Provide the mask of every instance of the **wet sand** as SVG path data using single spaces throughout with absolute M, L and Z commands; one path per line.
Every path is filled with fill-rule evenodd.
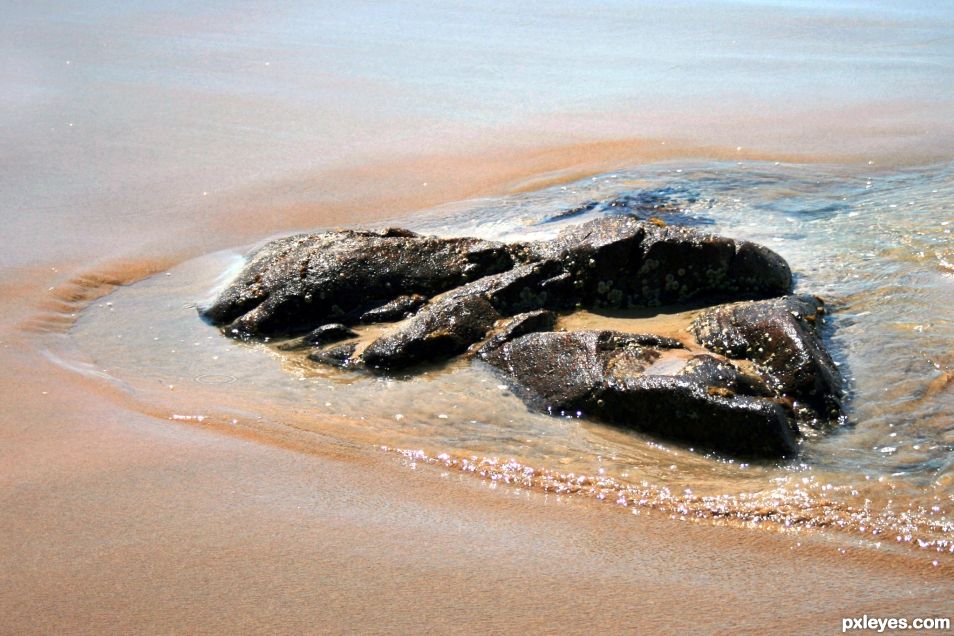
M 935 616 L 954 591 L 949 561 L 933 567 L 928 556 L 857 549 L 817 538 L 684 523 L 660 517 L 639 517 L 582 501 L 488 486 L 472 477 L 404 466 L 387 457 L 337 448 L 308 453 L 120 410 L 76 384 L 76 376 L 55 370 L 38 377 L 16 361 L 3 388 L 3 515 L 0 525 L 3 583 L 0 594 L 3 633 L 199 633 L 407 631 L 426 627 L 440 631 L 547 631 L 557 624 L 567 633 L 707 629 L 741 631 L 836 632 L 843 616 Z
M 547 631 L 557 625 L 568 633 L 689 630 L 835 632 L 847 616 L 951 616 L 952 562 L 943 555 L 858 548 L 830 537 L 694 524 L 503 487 L 424 465 L 413 469 L 391 455 L 356 448 L 259 437 L 145 415 L 89 379 L 53 364 L 44 352 L 70 327 L 70 314 L 99 296 L 196 254 L 256 241 L 292 229 L 367 223 L 477 196 L 528 190 L 633 163 L 670 158 L 926 162 L 950 155 L 947 99 L 922 92 L 906 103 L 863 91 L 851 104 L 825 102 L 793 112 L 767 93 L 744 104 L 730 100 L 711 111 L 657 89 L 632 107 L 620 107 L 636 88 L 599 105 L 565 99 L 549 112 L 511 111 L 507 122 L 480 119 L 500 106 L 488 98 L 472 124 L 446 120 L 435 137 L 426 136 L 434 121 L 421 101 L 375 111 L 367 105 L 344 121 L 335 117 L 372 94 L 375 103 L 412 93 L 413 82 L 372 83 L 334 75 L 345 104 L 320 103 L 317 116 L 299 95 L 276 106 L 257 95 L 208 89 L 217 99 L 198 102 L 191 90 L 140 79 L 60 78 L 69 69 L 96 67 L 100 31 L 64 21 L 34 37 L 32 15 L 4 26 L 24 64 L 2 77 L 13 86 L 84 86 L 80 94 L 18 90 L 5 93 L 13 114 L 4 119 L 4 220 L 8 222 L 0 284 L 0 369 L 0 633 L 266 632 Z M 201 32 L 202 19 L 117 24 L 103 35 L 103 48 L 185 28 Z M 234 72 L 235 58 L 196 57 L 207 79 Z M 329 123 L 273 145 L 279 130 L 310 118 Z M 276 52 L 267 50 L 236 61 L 258 66 Z M 183 72 L 178 53 L 155 64 Z M 855 114 L 873 109 L 880 117 L 861 124 Z M 274 121 L 256 129 L 253 122 L 274 113 Z M 666 108 L 644 108 L 662 94 Z M 72 127 L 77 141 L 61 140 Z
M 591 502 L 488 485 L 472 477 L 427 466 L 412 469 L 393 456 L 363 449 L 299 443 L 292 437 L 262 437 L 146 416 L 91 381 L 52 364 L 41 353 L 70 323 L 62 317 L 120 284 L 161 270 L 167 260 L 93 268 L 51 266 L 11 272 L 4 281 L 3 366 L 0 472 L 2 483 L 0 630 L 6 633 L 198 632 L 407 631 L 425 626 L 445 632 L 462 628 L 508 632 L 545 630 L 558 623 L 567 633 L 712 627 L 742 631 L 834 632 L 846 616 L 927 616 L 948 613 L 954 585 L 946 555 L 854 547 L 849 539 L 685 523 L 658 514 L 640 516 Z M 511 172 L 494 187 L 513 188 Z

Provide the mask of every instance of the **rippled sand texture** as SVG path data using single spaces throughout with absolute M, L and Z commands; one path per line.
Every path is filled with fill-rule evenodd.
M 950 454 L 949 243 L 954 32 L 950 7 L 936 3 L 714 2 L 569 4 L 293 2 L 263 7 L 231 3 L 23 3 L 5 8 L 0 27 L 0 299 L 0 633 L 406 631 L 423 627 L 493 631 L 684 631 L 698 626 L 800 632 L 836 629 L 845 615 L 953 615 L 949 556 L 936 550 L 949 538 Z M 529 416 L 490 379 L 463 365 L 414 383 L 361 384 L 321 375 L 267 349 L 235 346 L 195 320 L 192 307 L 235 262 L 235 249 L 286 231 L 395 219 L 432 231 L 494 235 L 550 230 L 532 223 L 590 196 L 679 182 L 692 169 L 693 188 L 718 202 L 718 216 L 697 200 L 685 215 L 720 231 L 767 242 L 803 273 L 805 287 L 832 297 L 837 319 L 829 336 L 855 383 L 855 415 L 871 425 L 812 442 L 802 467 L 742 467 L 651 444 L 585 422 Z M 753 493 L 745 522 L 786 527 L 777 511 L 804 503 L 807 518 L 846 522 L 849 532 L 766 531 L 673 521 L 689 498 Z M 626 508 L 555 493 L 545 468 L 563 493 L 582 472 L 597 496 L 601 469 L 630 486 Z M 455 418 L 461 379 L 492 406 L 486 421 Z M 902 540 L 878 547 L 864 507 Z M 545 484 L 497 487 L 530 465 Z M 391 409 L 395 394 L 418 410 Z

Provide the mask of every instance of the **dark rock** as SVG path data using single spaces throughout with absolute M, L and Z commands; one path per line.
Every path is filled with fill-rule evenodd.
M 319 363 L 341 368 L 348 368 L 356 365 L 354 355 L 357 345 L 356 343 L 348 343 L 321 350 L 316 350 L 308 354 L 309 360 Z
M 411 295 L 403 295 L 379 307 L 369 310 L 361 315 L 360 321 L 364 323 L 391 322 L 404 319 L 414 311 L 427 302 L 427 298 L 419 294 L 413 294 Z
M 630 373 L 640 373 L 660 356 L 660 351 L 667 349 L 683 349 L 683 345 L 673 340 L 649 334 L 630 334 L 612 331 L 576 331 L 572 332 L 543 332 L 531 333 L 506 342 L 501 346 L 482 350 L 482 357 L 492 365 L 503 370 L 525 390 L 517 389 L 532 402 L 549 411 L 574 411 L 584 408 L 585 398 L 591 390 L 600 385 L 608 372 L 615 372 L 621 376 Z
M 705 298 L 746 297 L 761 297 L 787 293 L 791 286 L 791 272 L 784 260 L 769 250 L 747 242 L 704 234 L 682 227 L 647 225 L 646 239 L 642 242 L 640 266 L 626 285 L 616 285 L 626 294 L 628 304 L 654 306 L 692 301 Z M 606 300 L 612 305 L 614 300 L 607 295 Z
M 554 332 L 532 333 L 506 343 L 501 347 L 488 351 L 484 358 L 488 362 L 502 371 L 516 384 L 515 391 L 534 406 L 550 412 L 574 411 L 587 408 L 590 404 L 594 390 L 602 384 L 604 372 L 604 350 L 616 348 L 606 343 L 617 334 L 613 332 Z
M 823 311 L 823 301 L 811 295 L 791 296 L 768 300 L 743 302 L 718 306 L 704 311 L 693 322 L 690 328 L 696 340 L 708 349 L 731 358 L 752 360 L 764 370 L 775 393 L 780 396 L 790 396 L 804 402 L 824 420 L 835 419 L 841 414 L 841 401 L 844 391 L 841 375 L 825 349 L 818 332 L 817 324 Z
M 205 317 L 234 337 L 260 337 L 301 333 L 329 321 L 348 323 L 398 317 L 421 301 L 415 295 L 430 297 L 454 288 L 458 296 L 482 293 L 505 315 L 542 308 L 657 306 L 708 297 L 745 298 L 787 293 L 792 279 L 785 261 L 766 248 L 681 228 L 662 227 L 627 216 L 598 219 L 564 230 L 555 240 L 509 245 L 475 239 L 422 237 L 406 230 L 340 231 L 296 236 L 273 241 L 254 254 L 243 271 L 210 306 L 200 310 Z
M 557 316 L 554 312 L 547 310 L 536 310 L 516 315 L 505 322 L 481 348 L 477 353 L 482 357 L 486 355 L 492 350 L 497 348 L 517 337 L 530 333 L 542 331 L 551 331 L 556 324 Z
M 525 249 L 529 259 L 558 261 L 571 276 L 581 304 L 592 307 L 637 307 L 681 303 L 708 298 L 763 297 L 787 293 L 791 286 L 791 272 L 784 260 L 769 249 L 748 242 L 704 234 L 688 228 L 663 226 L 626 216 L 598 219 L 565 230 L 555 240 L 528 244 Z
M 774 395 L 762 378 L 748 375 L 743 373 L 727 361 L 710 355 L 695 355 L 685 366 L 679 375 L 710 388 L 710 393 L 727 397 L 738 394 L 754 396 L 769 397 Z
M 509 271 L 482 278 L 444 294 L 422 309 L 394 331 L 379 338 L 370 344 L 361 355 L 367 366 L 382 369 L 398 369 L 422 362 L 437 362 L 461 353 L 484 338 L 499 318 L 527 310 L 535 310 L 550 303 L 558 304 L 566 302 L 565 298 L 542 285 L 560 270 L 558 264 L 548 261 L 517 267 Z
M 786 456 L 795 453 L 797 431 L 782 408 L 771 399 L 735 392 L 746 390 L 747 385 L 731 365 L 719 362 L 710 356 L 690 354 L 677 342 L 650 335 L 635 335 L 609 331 L 534 332 L 514 339 L 482 356 L 515 384 L 515 391 L 532 406 L 549 413 L 585 414 L 622 426 L 730 454 L 772 457 Z
M 406 230 L 392 229 L 378 232 L 347 230 L 289 237 L 270 242 L 253 255 L 242 272 L 211 305 L 201 310 L 202 315 L 215 324 L 225 326 L 229 335 L 258 337 L 301 333 L 330 320 L 345 322 L 402 295 L 419 294 L 431 296 L 489 274 L 510 269 L 515 264 L 508 248 L 504 244 L 468 238 L 443 239 L 419 236 Z
M 332 323 L 318 327 L 306 335 L 286 342 L 281 344 L 278 348 L 282 350 L 294 350 L 319 346 L 317 347 L 359 336 L 356 332 L 344 325 L 339 323 Z
M 695 355 L 682 372 L 683 375 L 710 388 L 710 393 L 719 395 L 728 396 L 738 394 L 762 397 L 775 397 L 775 393 L 769 386 L 764 377 L 745 373 L 725 360 L 707 355 Z
M 420 363 L 445 359 L 463 352 L 472 344 L 481 340 L 501 316 L 484 295 L 474 294 L 461 297 L 448 297 L 424 307 L 415 315 L 400 325 L 393 331 L 373 341 L 360 355 L 362 362 L 370 368 L 394 370 Z
M 253 255 L 241 273 L 202 314 L 232 337 L 260 338 L 313 332 L 283 347 L 323 345 L 356 335 L 347 324 L 403 320 L 359 352 L 354 343 L 314 351 L 308 356 L 318 363 L 392 371 L 456 356 L 489 337 L 477 354 L 510 378 L 527 402 L 549 412 L 581 412 L 616 424 L 728 453 L 777 457 L 794 453 L 796 429 L 789 412 L 829 418 L 840 411 L 841 381 L 812 324 L 819 310 L 818 300 L 794 297 L 721 306 L 701 314 L 692 327 L 698 341 L 715 353 L 755 363 L 732 363 L 717 355 L 693 354 L 677 341 L 657 336 L 603 331 L 553 332 L 557 310 L 637 307 L 761 298 L 789 293 L 792 273 L 782 257 L 762 246 L 618 214 L 569 227 L 552 240 L 509 244 L 474 239 L 425 237 L 406 230 L 338 231 L 273 240 Z M 641 202 L 625 200 L 617 208 L 629 210 Z M 663 201 L 650 198 L 649 205 L 665 208 Z M 570 213 L 583 214 L 595 208 L 585 207 Z
M 733 240 L 721 237 L 701 235 L 683 228 L 669 227 L 662 228 L 654 226 L 643 242 L 641 264 L 627 290 L 637 298 L 637 303 L 653 306 L 674 303 L 684 303 L 707 292 L 729 291 L 734 282 L 728 278 L 729 265 L 735 254 L 737 246 Z M 758 289 L 746 290 L 758 294 Z
M 791 290 L 792 278 L 789 266 L 778 254 L 763 246 L 746 241 L 738 242 L 734 256 L 728 266 L 727 276 L 730 283 L 729 290 L 743 292 L 750 290 L 759 295 L 773 295 L 786 294 Z
M 575 296 L 570 296 L 560 278 L 565 272 L 557 261 L 542 261 L 520 266 L 508 271 L 482 278 L 446 293 L 445 298 L 463 298 L 469 296 L 481 296 L 487 299 L 497 311 L 506 316 L 550 306 L 563 307 L 574 304 Z
M 697 448 L 706 448 L 732 455 L 772 458 L 793 456 L 797 451 L 797 430 L 791 423 L 782 407 L 766 398 L 727 394 L 685 378 L 674 376 L 634 376 L 622 385 L 610 385 L 603 394 L 604 405 L 599 414 L 604 420 L 686 443 Z
M 628 216 L 597 219 L 567 228 L 561 231 L 555 239 L 528 243 L 524 246 L 528 259 L 542 261 L 549 260 L 561 263 L 566 271 L 577 274 L 592 270 L 602 273 L 613 269 L 623 272 L 628 271 L 633 255 L 638 254 L 640 246 L 650 224 Z

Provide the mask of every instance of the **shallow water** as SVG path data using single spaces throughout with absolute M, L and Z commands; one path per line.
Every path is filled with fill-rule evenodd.
M 836 555 L 826 538 L 950 547 L 947 435 L 950 390 L 919 352 L 941 361 L 943 291 L 914 298 L 937 319 L 922 332 L 894 324 L 900 301 L 878 313 L 879 291 L 910 277 L 946 282 L 931 249 L 913 249 L 882 205 L 913 199 L 939 216 L 950 199 L 946 166 L 897 175 L 878 168 L 951 160 L 954 146 L 954 5 L 924 0 L 742 0 L 486 2 L 225 2 L 66 1 L 6 3 L 0 26 L 0 180 L 3 396 L 0 453 L 3 626 L 16 632 L 203 631 L 374 631 L 489 624 L 488 632 L 537 631 L 547 619 L 572 632 L 640 630 L 704 616 L 755 631 L 775 617 L 785 631 L 811 631 L 848 613 L 936 614 L 950 605 L 947 560 L 930 551 L 896 557 L 866 549 Z M 467 200 L 669 158 L 875 162 L 874 203 L 861 207 L 864 172 L 828 166 L 658 165 L 582 185 L 594 195 L 670 185 L 699 191 L 692 214 L 767 240 L 788 226 L 779 210 L 755 209 L 794 189 L 789 206 L 821 209 L 848 189 L 851 211 L 876 208 L 887 249 L 866 229 L 848 241 L 843 213 L 807 226 L 814 242 L 775 244 L 821 287 L 827 274 L 811 268 L 840 244 L 875 253 L 875 265 L 857 255 L 865 297 L 842 296 L 831 334 L 871 421 L 807 443 L 801 463 L 741 467 L 585 421 L 535 416 L 478 370 L 462 365 L 409 382 L 324 374 L 265 348 L 230 342 L 197 320 L 194 309 L 251 243 L 277 233 L 404 216 L 449 201 L 464 201 L 407 222 L 445 232 L 551 232 L 556 224 L 532 225 L 590 195 L 560 188 L 505 200 Z M 856 534 L 823 533 L 820 541 L 698 528 L 618 514 L 563 497 L 530 495 L 524 488 L 592 494 L 641 512 L 778 527 L 845 526 Z M 871 343 L 897 343 L 884 377 Z M 299 448 L 312 442 L 313 457 L 262 445 L 262 437 Z M 104 292 L 156 271 L 160 274 L 95 301 Z M 415 474 L 392 463 L 446 465 Z M 841 268 L 828 295 L 851 288 Z M 499 497 L 484 496 L 500 481 L 517 483 Z M 913 449 L 917 434 L 939 447 Z M 936 238 L 928 217 L 915 223 Z M 479 417 L 460 414 L 479 401 Z M 771 174 L 755 191 L 758 170 Z
M 466 201 L 417 215 L 404 224 L 416 230 L 445 235 L 475 235 L 509 240 L 552 235 L 565 225 L 622 210 L 608 202 L 629 194 L 642 214 L 766 244 L 784 256 L 797 274 L 797 290 L 822 295 L 830 310 L 823 328 L 834 358 L 851 384 L 849 422 L 827 435 L 805 440 L 799 458 L 780 464 L 742 464 L 578 418 L 532 414 L 487 367 L 463 359 L 410 376 L 374 377 L 312 365 L 300 355 L 281 353 L 267 345 L 232 342 L 198 319 L 195 309 L 241 267 L 243 251 L 214 253 L 113 293 L 82 313 L 70 334 L 74 349 L 51 352 L 63 363 L 103 376 L 145 408 L 173 419 L 214 420 L 264 428 L 263 422 L 295 427 L 341 443 L 380 447 L 404 454 L 410 462 L 429 462 L 483 474 L 487 478 L 563 492 L 584 492 L 639 509 L 656 508 L 674 515 L 802 527 L 842 527 L 872 542 L 910 543 L 937 550 L 954 550 L 954 527 L 949 516 L 954 496 L 954 330 L 949 301 L 954 288 L 954 165 L 939 165 L 902 171 L 827 165 L 672 162 L 645 166 L 516 196 Z M 616 317 L 613 327 L 643 331 L 646 324 Z M 564 214 L 590 201 L 600 202 L 580 213 Z

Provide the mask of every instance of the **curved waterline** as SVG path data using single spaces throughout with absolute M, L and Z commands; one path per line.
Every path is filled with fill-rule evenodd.
M 587 494 L 638 509 L 656 509 L 674 516 L 781 527 L 847 529 L 872 544 L 885 541 L 951 551 L 954 528 L 948 516 L 954 494 L 954 398 L 949 381 L 954 365 L 949 349 L 954 330 L 945 302 L 954 285 L 949 268 L 954 173 L 949 165 L 892 172 L 826 165 L 791 165 L 759 162 L 683 163 L 667 162 L 512 196 L 463 202 L 408 219 L 407 226 L 426 232 L 510 239 L 552 235 L 566 224 L 620 211 L 612 203 L 624 194 L 638 200 L 642 213 L 764 243 L 783 255 L 798 274 L 797 289 L 823 295 L 832 310 L 824 335 L 852 386 L 851 424 L 825 436 L 805 440 L 799 460 L 778 465 L 739 464 L 575 418 L 556 418 L 530 413 L 490 371 L 465 360 L 409 378 L 370 377 L 317 367 L 266 346 L 229 341 L 197 319 L 194 309 L 238 263 L 235 253 L 221 253 L 186 262 L 168 273 L 119 289 L 81 313 L 69 335 L 93 367 L 123 382 L 136 399 L 181 421 L 235 418 L 251 427 L 266 420 L 367 447 L 398 449 L 402 457 L 553 492 Z

